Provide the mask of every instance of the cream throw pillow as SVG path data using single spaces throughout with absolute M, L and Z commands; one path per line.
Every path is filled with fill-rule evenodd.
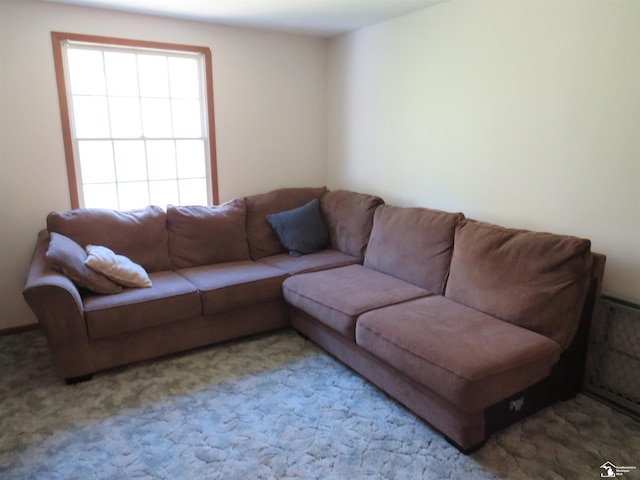
M 108 278 L 118 284 L 128 287 L 151 287 L 152 283 L 146 271 L 139 265 L 133 262 L 127 257 L 115 253 L 107 247 L 101 246 L 87 245 L 86 250 L 88 256 L 84 262 L 86 266 Z

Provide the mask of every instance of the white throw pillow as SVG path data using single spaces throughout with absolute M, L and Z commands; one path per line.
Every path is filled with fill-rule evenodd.
M 143 267 L 133 262 L 127 257 L 115 253 L 107 247 L 102 246 L 86 245 L 86 251 L 88 256 L 84 263 L 87 267 L 101 274 L 118 284 L 128 287 L 151 287 L 152 283 L 147 273 Z

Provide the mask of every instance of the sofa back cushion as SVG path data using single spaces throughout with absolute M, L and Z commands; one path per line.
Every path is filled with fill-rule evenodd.
M 574 237 L 506 228 L 467 219 L 457 226 L 450 274 L 445 293 L 446 297 L 470 307 L 544 335 L 565 347 L 571 342 L 576 332 L 588 287 L 593 258 L 590 249 L 590 241 Z
M 169 206 L 167 210 L 167 227 L 168 233 L 169 255 L 173 268 L 184 268 L 235 261 L 249 260 L 247 237 L 245 228 L 246 208 L 243 199 L 236 199 L 219 206 Z
M 278 239 L 273 229 L 266 220 L 266 215 L 296 208 L 304 205 L 314 199 L 318 199 L 326 191 L 326 187 L 318 188 L 286 188 L 272 191 L 267 193 L 250 196 L 244 198 L 246 206 L 246 229 L 249 247 L 249 252 L 252 259 L 257 260 L 264 257 L 281 253 L 286 251 Z
M 90 244 L 104 246 L 140 265 L 149 272 L 164 270 L 168 264 L 168 237 L 166 227 L 166 214 L 160 207 L 152 206 L 143 209 L 124 211 L 119 211 L 104 209 L 79 209 L 62 212 L 51 212 L 47 218 L 47 227 L 50 233 L 57 233 L 67 236 L 84 248 Z
M 321 206 L 321 211 L 328 229 L 332 247 L 341 252 L 358 258 L 363 259 L 372 229 L 375 210 L 385 202 L 380 197 L 342 190 L 330 191 L 323 194 L 320 200 Z
M 423 208 L 413 208 L 382 205 L 376 209 L 371 235 L 364 262 L 365 266 L 404 280 L 440 295 L 443 291 L 449 269 L 453 246 L 455 227 L 463 218 L 462 213 L 451 213 Z

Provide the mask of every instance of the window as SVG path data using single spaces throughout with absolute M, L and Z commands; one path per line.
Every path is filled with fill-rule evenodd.
M 218 203 L 211 69 L 211 55 L 208 48 L 52 32 L 53 44 L 72 208 L 97 207 L 119 209 L 139 208 L 149 205 L 202 205 Z

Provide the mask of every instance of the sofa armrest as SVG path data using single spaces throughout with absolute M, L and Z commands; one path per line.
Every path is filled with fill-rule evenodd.
M 590 338 L 600 315 L 600 299 L 606 259 L 605 255 L 592 251 L 593 263 L 590 275 L 590 282 L 583 306 L 579 324 L 576 332 L 571 342 L 563 352 L 558 363 L 554 367 L 551 377 L 554 381 L 551 388 L 555 391 L 560 399 L 566 400 L 572 398 L 582 389 L 589 360 L 589 350 Z
M 37 242 L 34 250 L 23 290 L 23 296 L 30 307 L 35 314 L 48 340 L 56 369 L 63 378 L 70 378 L 85 375 L 91 372 L 87 330 L 84 319 L 83 304 L 79 290 L 69 278 L 51 267 L 45 256 L 49 242 L 49 233 L 44 230 L 39 233 Z
M 70 309 L 75 310 L 81 315 L 83 310 L 82 301 L 79 291 L 75 284 L 65 275 L 52 268 L 45 256 L 48 247 L 50 236 L 46 229 L 38 233 L 38 239 L 32 256 L 23 291 L 23 295 L 40 320 L 37 310 L 41 309 L 42 305 L 40 301 L 44 292 L 50 290 L 69 297 L 67 301 Z

